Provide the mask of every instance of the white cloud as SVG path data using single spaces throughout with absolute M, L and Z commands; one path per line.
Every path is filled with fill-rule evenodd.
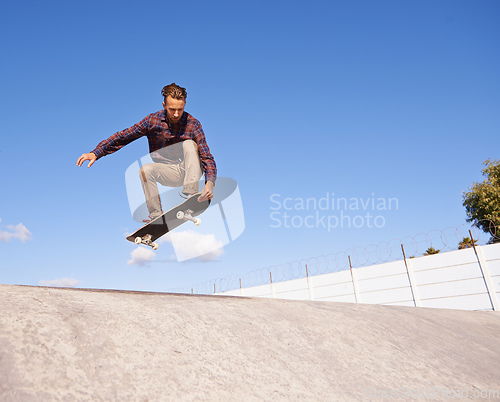
M 73 278 L 60 278 L 62 279 L 46 280 L 40 280 L 38 284 L 38 285 L 42 286 L 59 287 L 77 287 L 81 281 Z
M 136 265 L 143 266 L 154 259 L 155 255 L 155 252 L 151 249 L 140 246 L 135 249 L 131 252 L 131 260 L 127 261 L 128 265 Z
M 7 225 L 7 230 L 0 229 L 0 242 L 8 242 L 13 239 L 17 239 L 23 241 L 21 242 L 25 242 L 32 239 L 32 235 L 28 229 L 21 223 L 20 223 L 16 225 Z M 1 218 L 0 221 L 1 223 Z
M 173 245 L 178 262 L 195 258 L 199 258 L 203 261 L 208 261 L 215 260 L 223 254 L 223 242 L 216 239 L 214 234 L 203 234 L 191 231 L 184 231 L 180 232 L 170 232 L 168 236 L 166 236 L 161 240 L 169 242 Z

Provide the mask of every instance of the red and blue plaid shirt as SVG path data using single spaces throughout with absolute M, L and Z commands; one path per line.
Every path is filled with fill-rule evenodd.
M 167 147 L 174 144 L 190 139 L 194 140 L 197 144 L 201 162 L 205 173 L 205 181 L 211 181 L 215 183 L 217 172 L 215 161 L 208 147 L 202 127 L 199 121 L 185 111 L 178 123 L 169 125 L 165 110 L 151 114 L 130 128 L 120 131 L 98 144 L 96 148 L 92 151 L 98 159 L 104 156 L 115 152 L 131 142 L 141 137 L 146 136 L 148 140 L 150 154 L 154 162 L 161 163 L 176 163 L 183 159 L 182 148 L 176 147 Z

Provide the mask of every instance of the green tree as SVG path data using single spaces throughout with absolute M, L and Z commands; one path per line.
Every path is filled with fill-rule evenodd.
M 437 250 L 432 247 L 431 247 L 427 249 L 423 255 L 425 256 L 430 255 L 437 254 L 441 251 L 439 249 Z
M 459 250 L 468 248 L 473 247 L 473 242 L 474 241 L 475 244 L 478 241 L 474 239 L 475 240 L 472 241 L 470 237 L 464 237 L 460 242 L 458 248 Z
M 497 227 L 500 231 L 500 161 L 487 159 L 483 164 L 486 168 L 482 169 L 482 174 L 487 178 L 481 183 L 473 183 L 468 192 L 463 192 L 463 205 L 465 206 L 467 215 L 467 222 L 471 222 L 485 232 L 492 236 L 491 242 L 499 242 L 500 238 L 496 231 Z

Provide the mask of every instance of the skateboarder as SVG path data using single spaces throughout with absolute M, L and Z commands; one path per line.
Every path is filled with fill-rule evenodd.
M 143 165 L 140 170 L 140 179 L 145 195 L 150 218 L 144 221 L 152 220 L 162 214 L 161 202 L 157 186 L 157 181 L 163 185 L 173 187 L 183 186 L 182 192 L 185 198 L 198 192 L 198 183 L 204 171 L 205 175 L 205 185 L 201 191 L 199 201 L 212 199 L 217 173 L 216 164 L 207 144 L 201 123 L 184 110 L 187 96 L 186 89 L 173 83 L 162 88 L 163 102 L 163 110 L 150 114 L 134 126 L 116 133 L 107 139 L 100 142 L 92 152 L 82 154 L 77 161 L 77 166 L 81 166 L 85 161 L 89 161 L 88 167 L 92 166 L 95 161 L 106 155 L 113 153 L 133 141 L 144 136 L 148 137 L 150 155 L 155 163 Z

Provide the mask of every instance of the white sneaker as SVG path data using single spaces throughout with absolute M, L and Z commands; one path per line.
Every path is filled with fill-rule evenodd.
M 196 195 L 197 193 L 190 194 L 186 194 L 181 192 L 179 192 L 180 197 L 186 200 Z
M 150 214 L 147 218 L 143 219 L 143 223 L 149 223 L 157 218 L 163 214 L 160 214 L 160 215 L 152 217 Z

